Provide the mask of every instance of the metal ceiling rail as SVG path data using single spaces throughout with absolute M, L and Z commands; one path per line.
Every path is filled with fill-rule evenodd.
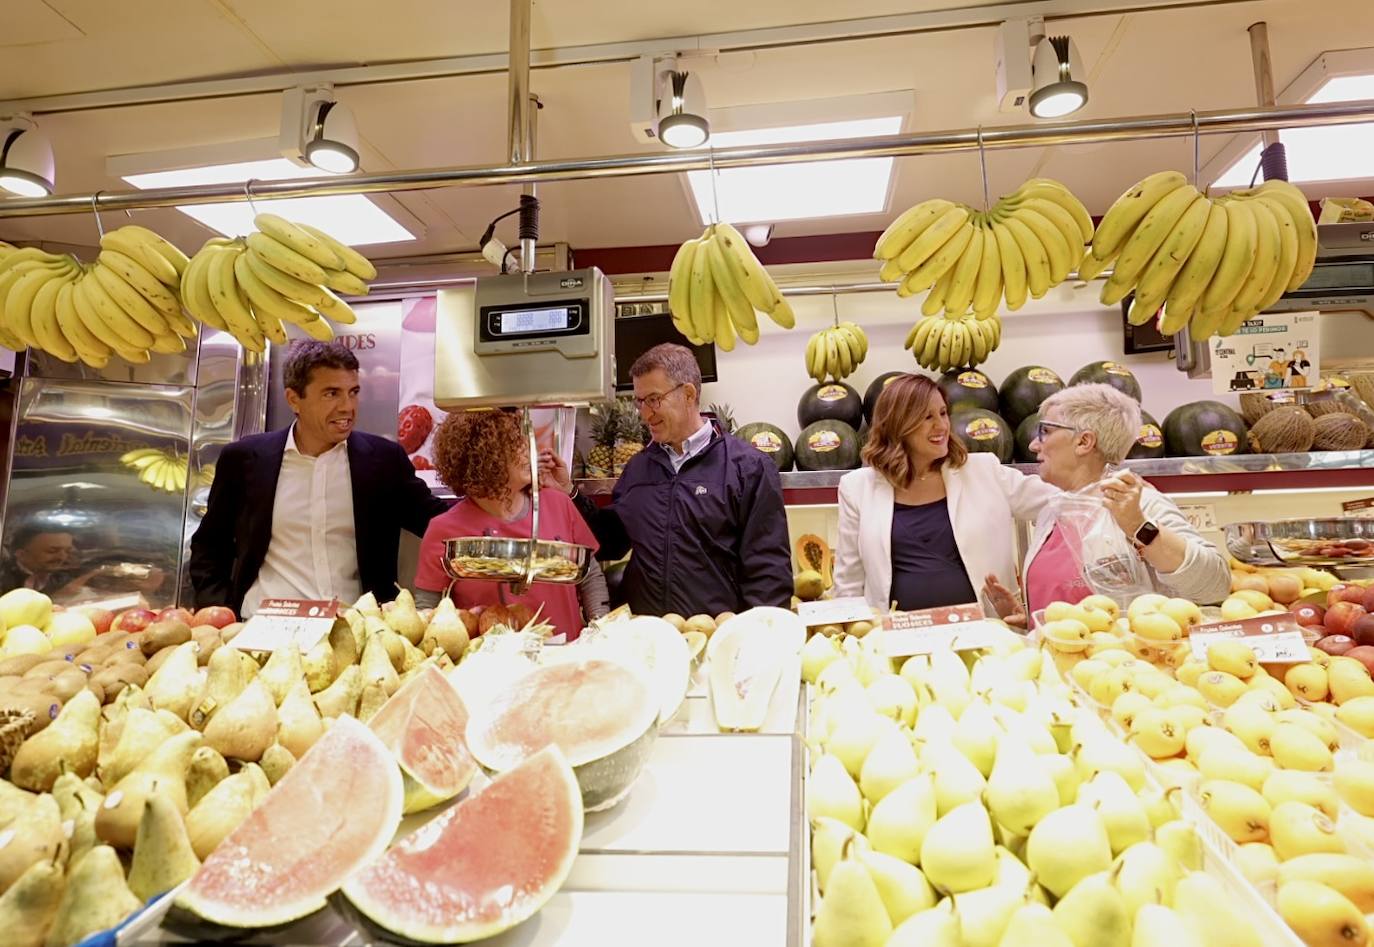
M 1374 100 L 1306 105 L 1174 113 L 1142 117 L 963 129 L 866 138 L 715 149 L 700 149 L 525 162 L 518 165 L 450 167 L 273 181 L 129 190 L 0 200 L 0 218 L 90 213 L 94 207 L 110 211 L 281 198 L 405 191 L 445 187 L 492 186 L 672 173 L 719 168 L 766 166 L 843 159 L 911 156 L 1075 144 L 1124 141 L 1205 134 L 1253 133 L 1276 129 L 1374 122 Z

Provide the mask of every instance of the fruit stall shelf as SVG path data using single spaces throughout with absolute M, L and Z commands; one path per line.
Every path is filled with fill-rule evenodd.
M 1226 492 L 1374 487 L 1374 450 L 1364 450 L 1156 459 L 1127 461 L 1124 466 L 1136 472 L 1164 493 Z M 837 488 L 840 478 L 848 471 L 794 471 L 781 474 L 785 503 L 789 505 L 832 504 L 837 503 Z M 608 502 L 616 479 L 585 479 L 577 481 L 579 489 L 599 502 Z M 1035 474 L 1037 466 L 1033 464 L 1016 464 L 1016 469 Z

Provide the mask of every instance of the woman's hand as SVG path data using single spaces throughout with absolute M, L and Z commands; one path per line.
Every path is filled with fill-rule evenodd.
M 1017 595 L 1006 588 L 995 574 L 990 574 L 985 578 L 984 593 L 1001 619 L 1007 624 L 1022 628 L 1028 627 L 1026 616 Z
M 1122 471 L 1103 481 L 1101 488 L 1106 507 L 1117 524 L 1128 537 L 1133 539 L 1140 528 L 1146 521 L 1141 506 L 1143 480 L 1132 471 Z
M 545 448 L 540 450 L 538 457 L 540 484 L 542 488 L 550 488 L 557 489 L 566 494 L 571 494 L 573 489 L 570 475 L 567 467 L 556 453 L 550 449 Z

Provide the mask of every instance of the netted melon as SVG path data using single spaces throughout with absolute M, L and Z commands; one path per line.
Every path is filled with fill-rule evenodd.
M 1333 413 L 1320 416 L 1315 421 L 1314 449 L 1324 451 L 1338 451 L 1361 450 L 1370 438 L 1370 430 L 1358 417 L 1344 413 Z
M 1316 432 L 1316 421 L 1302 408 L 1287 406 L 1276 408 L 1262 415 L 1249 430 L 1248 436 L 1251 450 L 1256 453 L 1306 452 L 1312 448 Z

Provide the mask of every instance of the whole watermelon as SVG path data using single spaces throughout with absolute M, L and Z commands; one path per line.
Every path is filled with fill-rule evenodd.
M 1164 422 L 1163 429 L 1168 456 L 1180 457 L 1195 456 L 1225 456 L 1245 453 L 1247 446 L 1247 428 L 1242 418 L 1227 405 L 1214 401 L 1200 401 L 1180 406 L 1169 413 Z
M 987 452 L 996 454 L 1001 462 L 1006 463 L 1012 461 L 1015 441 L 1012 430 L 1005 420 L 993 412 L 977 408 L 966 408 L 951 417 L 951 429 L 969 452 Z
M 795 462 L 798 469 L 803 471 L 856 469 L 860 464 L 860 443 L 858 434 L 853 427 L 841 421 L 822 419 L 809 424 L 801 430 L 794 445 Z
M 1106 360 L 1091 363 L 1079 369 L 1071 378 L 1069 382 L 1070 386 L 1082 384 L 1095 383 L 1107 384 L 1126 394 L 1140 403 L 1142 396 L 1141 388 L 1137 379 L 1126 365 L 1114 361 Z
M 1042 366 L 1025 366 L 1014 371 L 1003 381 L 999 391 L 999 400 L 1002 416 L 1014 430 L 1025 418 L 1038 411 L 1041 404 L 1048 397 L 1064 389 L 1064 382 L 1055 372 Z
M 863 397 L 863 418 L 871 426 L 879 397 L 890 381 L 909 373 L 893 371 L 885 373 L 877 377 L 869 384 Z
M 946 373 L 938 380 L 938 385 L 945 396 L 951 412 L 958 406 L 967 406 L 996 412 L 999 406 L 998 389 L 989 377 L 976 369 L 965 368 Z
M 1015 458 L 1018 463 L 1038 463 L 1038 457 L 1031 449 L 1031 445 L 1036 437 L 1040 414 L 1037 412 L 1024 419 L 1017 428 L 1015 434 Z
M 775 464 L 780 472 L 790 471 L 793 467 L 794 453 L 792 444 L 785 433 L 779 427 L 763 422 L 754 422 L 745 425 L 736 431 L 736 436 L 767 455 Z
M 824 384 L 814 385 L 803 394 L 798 407 L 798 425 L 803 428 L 819 420 L 836 420 L 844 423 L 856 431 L 863 423 L 863 400 L 853 387 L 842 382 L 829 381 Z
M 1141 426 L 1135 443 L 1127 455 L 1128 459 L 1157 459 L 1166 456 L 1164 435 L 1157 421 L 1147 412 L 1141 411 Z

